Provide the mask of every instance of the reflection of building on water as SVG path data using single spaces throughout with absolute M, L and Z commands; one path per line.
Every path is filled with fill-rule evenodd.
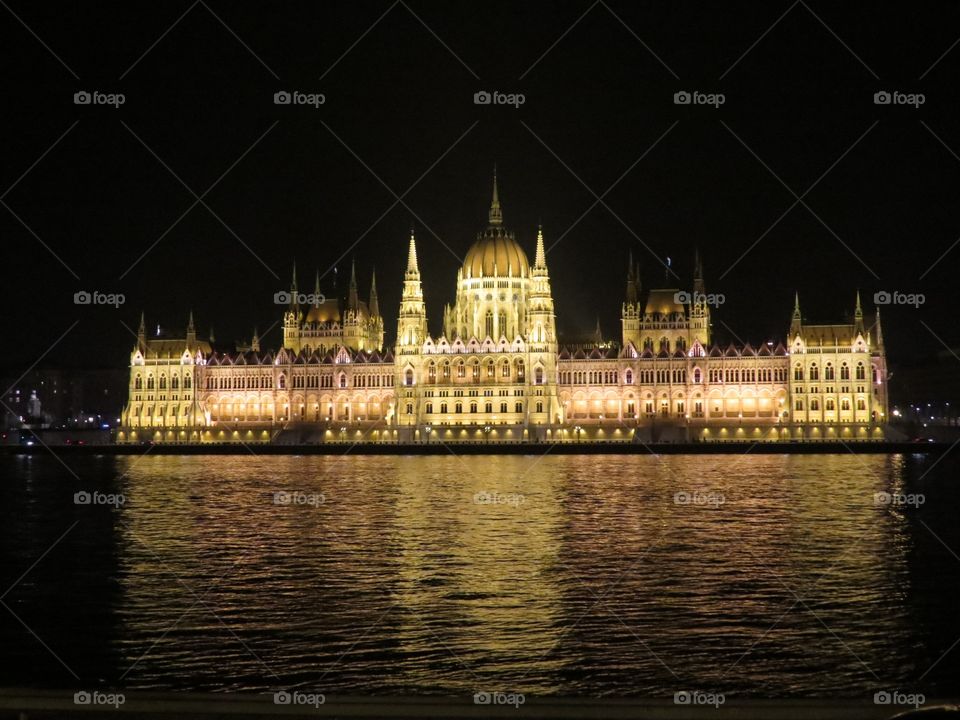
M 598 337 L 586 346 L 561 347 L 556 333 L 553 295 L 542 229 L 537 232 L 533 264 L 504 221 L 495 177 L 488 222 L 468 251 L 457 275 L 455 301 L 444 308 L 442 334 L 430 336 L 414 234 L 409 239 L 395 345 L 387 348 L 374 278 L 366 301 L 360 300 L 355 270 L 345 299 L 325 298 L 317 281 L 312 295 L 300 293 L 295 271 L 283 320 L 283 348 L 262 351 L 257 333 L 246 347 L 225 350 L 197 337 L 192 316 L 184 338 L 147 338 L 143 320 L 131 358 L 129 394 L 119 442 L 364 442 L 719 440 L 864 440 L 881 438 L 887 415 L 886 362 L 879 313 L 869 327 L 857 293 L 852 324 L 812 325 L 803 321 L 797 298 L 786 338 L 758 345 L 717 345 L 712 336 L 711 315 L 718 296 L 707 293 L 702 262 L 695 257 L 691 287 L 642 289 L 639 268 L 629 261 L 619 343 Z
M 437 654 L 450 666 L 451 679 L 462 678 L 465 690 L 475 692 L 478 679 L 473 673 L 477 658 L 483 658 L 484 673 L 503 672 L 506 682 L 517 681 L 516 668 L 553 664 L 556 656 L 549 655 L 563 636 L 562 588 L 552 573 L 561 561 L 565 513 L 562 503 L 563 476 L 518 456 L 491 456 L 481 472 L 465 472 L 461 459 L 452 457 L 433 459 L 429 473 L 402 471 L 397 475 L 395 514 L 389 527 L 380 529 L 392 538 L 392 546 L 400 559 L 391 587 L 411 646 L 403 649 L 417 656 Z M 436 664 L 413 664 L 402 667 L 413 687 L 436 676 Z M 443 479 L 462 475 L 463 484 L 456 487 Z

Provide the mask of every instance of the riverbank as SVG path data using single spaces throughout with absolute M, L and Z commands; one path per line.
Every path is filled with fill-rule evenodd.
M 233 443 L 223 444 L 192 444 L 52 445 L 47 444 L 21 445 L 0 445 L 0 454 L 32 456 L 54 452 L 59 455 L 167 455 L 472 455 L 611 454 L 866 454 L 915 453 L 928 454 L 943 454 L 955 447 L 958 443 L 936 442 L 900 442 L 882 441 L 860 442 L 745 442 L 726 441 L 689 443 L 609 443 L 574 442 L 552 443 L 442 443 L 438 442 L 409 444 L 379 443 L 331 443 L 306 445 L 254 444 Z

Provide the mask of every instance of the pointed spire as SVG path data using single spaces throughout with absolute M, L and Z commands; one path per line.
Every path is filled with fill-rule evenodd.
M 138 346 L 142 349 L 144 349 L 146 345 L 145 316 L 142 310 L 137 334 Z
M 629 254 L 628 263 L 627 282 L 626 287 L 625 302 L 632 305 L 638 303 L 638 282 L 637 271 L 635 268 L 631 250 Z
M 357 283 L 355 269 L 355 261 L 351 260 L 351 275 L 349 285 L 348 306 L 348 310 L 357 311 L 359 308 L 359 304 Z
M 491 206 L 488 215 L 488 221 L 491 226 L 498 226 L 502 224 L 502 212 L 498 192 L 498 185 L 497 180 L 496 165 L 494 165 L 493 182 L 493 190 Z
M 375 267 L 372 276 L 371 285 L 368 304 L 370 315 L 375 318 L 379 316 L 379 307 L 376 286 Z
M 545 251 L 542 225 L 538 225 L 537 240 L 535 258 L 535 263 L 534 267 L 538 269 L 546 269 Z
M 416 250 L 415 237 L 414 229 L 411 227 L 410 234 L 408 256 L 407 273 L 419 273 Z
M 799 296 L 798 292 L 795 292 L 795 303 L 793 311 L 793 317 L 796 319 L 800 319 L 801 315 L 799 300 Z
M 602 336 L 602 332 L 600 324 L 599 316 L 597 316 L 596 321 L 596 325 L 594 333 L 594 341 L 599 345 L 603 342 Z
M 860 293 L 858 288 L 856 293 L 856 297 L 855 316 L 856 319 L 862 320 L 863 316 Z
M 882 349 L 884 344 L 883 338 L 880 314 L 880 310 L 878 306 L 876 309 L 876 318 L 875 322 L 876 332 L 876 343 L 877 347 Z
M 315 307 L 319 306 L 321 294 L 320 289 L 320 277 L 319 272 L 317 269 L 315 272 L 314 301 L 314 305 Z
M 251 341 L 251 351 L 259 353 L 260 351 L 260 345 L 258 333 L 256 326 L 255 326 L 253 331 L 253 335 Z
M 292 269 L 291 292 L 296 294 L 297 288 L 297 281 L 296 262 L 294 258 Z
M 196 334 L 194 322 L 193 313 L 190 309 L 189 315 L 188 324 L 186 332 L 186 339 L 188 344 L 196 342 Z

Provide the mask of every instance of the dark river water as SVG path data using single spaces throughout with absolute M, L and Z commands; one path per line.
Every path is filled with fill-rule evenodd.
M 273 457 L 164 457 L 0 458 L 0 686 L 137 688 L 265 691 L 285 687 L 341 694 L 464 694 L 479 688 L 571 696 L 663 696 L 688 687 L 758 698 L 863 697 L 883 689 L 925 692 L 927 696 L 960 696 L 960 493 L 957 460 L 915 455 L 863 456 L 842 454 L 817 456 Z M 96 492 L 89 505 L 75 502 L 76 492 Z

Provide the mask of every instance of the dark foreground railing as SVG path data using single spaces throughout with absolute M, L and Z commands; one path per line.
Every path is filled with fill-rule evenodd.
M 101 699 L 110 698 L 114 704 L 77 704 L 73 691 L 39 691 L 0 689 L 0 717 L 21 720 L 76 718 L 95 720 L 102 718 L 175 718 L 179 720 L 222 718 L 318 718 L 407 719 L 512 718 L 518 720 L 636 719 L 671 720 L 709 718 L 715 720 L 734 718 L 745 720 L 877 720 L 890 718 L 911 708 L 875 704 L 871 697 L 860 701 L 797 700 L 792 701 L 738 700 L 728 699 L 720 705 L 679 705 L 668 699 L 645 700 L 526 698 L 522 704 L 475 704 L 471 698 L 397 697 L 365 698 L 322 696 L 301 695 L 312 700 L 310 705 L 276 704 L 272 694 L 208 694 L 165 692 L 129 692 L 118 695 L 105 691 Z M 928 700 L 919 718 L 960 717 L 955 706 L 943 714 L 931 711 L 935 702 Z

